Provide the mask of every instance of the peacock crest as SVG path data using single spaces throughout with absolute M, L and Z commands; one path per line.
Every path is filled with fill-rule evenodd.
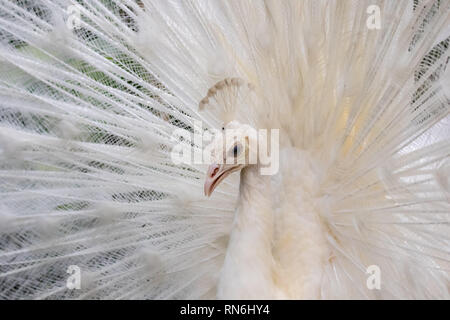
M 240 114 L 249 114 L 255 106 L 256 99 L 255 94 L 255 88 L 252 84 L 248 83 L 241 78 L 227 78 L 218 82 L 208 89 L 206 96 L 199 102 L 199 110 L 202 111 L 208 108 L 212 110 L 216 110 L 220 112 L 220 118 L 225 125 L 233 120 L 238 119 Z

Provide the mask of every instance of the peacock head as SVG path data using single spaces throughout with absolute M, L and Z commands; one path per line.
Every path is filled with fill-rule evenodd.
M 234 172 L 239 171 L 248 166 L 258 164 L 257 145 L 257 137 L 256 130 L 248 124 L 242 124 L 237 121 L 231 121 L 222 128 L 222 134 L 216 135 L 211 144 L 213 146 L 211 154 L 211 164 L 207 170 L 204 187 L 204 194 L 209 197 L 217 186 L 227 177 Z

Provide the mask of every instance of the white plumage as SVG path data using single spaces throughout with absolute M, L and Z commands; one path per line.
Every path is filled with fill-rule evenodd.
M 395 298 L 449 298 L 450 221 L 449 42 L 450 4 L 449 0 L 267 1 L 81 0 L 0 0 L 0 299 L 37 298 L 123 299 L 288 298 L 298 299 Z M 280 129 L 279 169 L 275 175 L 260 175 L 261 163 L 210 167 L 204 164 L 174 164 L 170 151 L 181 141 L 172 134 L 181 127 L 192 134 L 197 119 L 208 129 L 237 128 Z M 75 265 L 81 269 L 81 289 L 67 289 L 68 267 Z M 376 265 L 381 273 L 381 289 L 369 289 L 367 267 Z M 379 7 L 380 29 L 368 27 L 371 4 Z M 215 174 L 224 168 L 235 173 L 213 185 Z M 227 149 L 224 158 L 234 153 Z

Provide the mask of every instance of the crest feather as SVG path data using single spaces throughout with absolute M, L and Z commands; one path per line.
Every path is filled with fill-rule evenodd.
M 241 78 L 227 78 L 218 82 L 209 89 L 206 95 L 199 103 L 199 110 L 203 111 L 206 107 L 220 111 L 220 119 L 226 124 L 238 118 L 238 112 L 247 111 L 252 102 L 251 94 L 254 92 L 254 86 Z

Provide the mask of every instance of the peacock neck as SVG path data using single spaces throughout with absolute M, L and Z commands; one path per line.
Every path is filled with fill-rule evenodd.
M 218 286 L 218 299 L 252 299 L 263 298 L 272 299 L 274 294 L 273 273 L 272 240 L 274 225 L 274 220 L 272 207 L 270 177 L 261 175 L 257 165 L 252 165 L 241 170 L 240 191 L 231 234 L 225 259 Z
M 239 192 L 239 196 L 235 213 L 233 228 L 239 236 L 244 236 L 247 234 L 253 235 L 263 242 L 265 248 L 271 245 L 271 236 L 273 232 L 274 221 L 273 220 L 272 197 L 273 194 L 271 189 L 270 176 L 260 174 L 260 167 L 257 165 L 248 166 L 241 170 L 241 174 Z

